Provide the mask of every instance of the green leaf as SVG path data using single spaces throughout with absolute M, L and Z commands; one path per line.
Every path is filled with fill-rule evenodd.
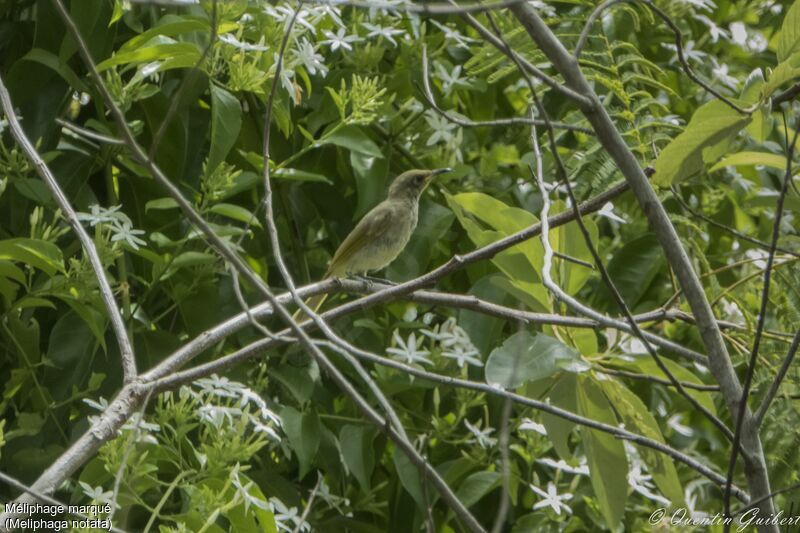
M 176 19 L 172 22 L 167 22 L 143 32 L 129 40 L 119 47 L 119 52 L 131 52 L 141 47 L 156 36 L 173 36 L 196 31 L 204 31 L 208 30 L 208 24 L 200 20 L 189 20 L 171 15 L 167 15 L 161 21 Z
M 392 455 L 395 468 L 401 483 L 407 492 L 411 495 L 418 507 L 422 510 L 426 509 L 426 504 L 421 482 L 418 468 L 411 462 L 403 451 L 395 448 Z
M 648 354 L 626 354 L 625 359 L 620 358 L 616 358 L 608 362 L 615 366 L 639 372 L 646 375 L 656 376 L 661 378 L 668 379 L 665 374 L 661 371 L 654 359 Z M 661 360 L 676 379 L 680 381 L 700 385 L 706 384 L 693 373 L 676 362 L 663 356 Z M 711 392 L 688 388 L 685 391 L 713 414 L 717 413 Z
M 148 201 L 145 205 L 145 213 L 151 210 L 162 210 L 173 209 L 180 208 L 176 200 L 170 197 L 166 197 Z
M 211 88 L 211 144 L 207 162 L 206 173 L 210 175 L 225 158 L 238 139 L 242 121 L 242 114 L 240 102 L 236 97 L 224 89 L 212 83 Z
M 287 436 L 292 449 L 295 453 L 299 462 L 299 479 L 303 478 L 310 469 L 319 448 L 321 425 L 318 415 L 312 411 L 302 413 L 291 407 L 287 406 L 281 410 L 280 415 L 283 429 Z
M 502 345 L 491 352 L 486 364 L 486 379 L 487 383 L 509 389 L 516 388 L 529 381 L 537 381 L 548 377 L 565 368 L 580 371 L 589 367 L 580 359 L 580 355 L 553 337 L 542 334 L 534 336 L 526 331 L 520 331 L 507 339 Z
M 764 84 L 761 90 L 762 99 L 768 98 L 778 89 L 786 83 L 800 76 L 800 52 L 796 52 L 778 64 L 769 75 L 767 83 Z
M 322 135 L 320 142 L 326 144 L 333 144 L 349 150 L 355 152 L 378 158 L 382 158 L 383 154 L 378 146 L 357 126 L 350 125 L 341 127 L 331 133 Z
M 61 250 L 55 244 L 41 240 L 25 238 L 15 238 L 0 241 L 0 260 L 7 260 L 23 262 L 35 267 L 52 276 L 59 272 L 64 272 L 63 259 Z
M 58 56 L 46 50 L 39 48 L 34 48 L 19 60 L 22 61 L 33 61 L 44 65 L 58 73 L 74 90 L 86 92 L 88 90 L 86 86 L 77 75 L 69 66 L 67 63 L 59 60 Z
M 277 178 L 301 181 L 319 182 L 323 183 L 332 184 L 334 183 L 324 175 L 308 171 L 291 168 L 281 168 L 275 170 L 272 175 Z
M 627 429 L 662 443 L 665 441 L 656 420 L 639 397 L 622 384 L 614 379 L 606 379 L 599 382 L 604 392 L 624 423 Z M 636 445 L 639 453 L 655 483 L 663 494 L 676 506 L 684 505 L 683 490 L 675 467 L 671 459 L 665 455 L 648 447 Z
M 569 447 L 569 438 L 575 426 L 573 422 L 558 416 L 542 412 L 542 422 L 546 429 L 547 434 L 553 444 L 556 451 L 563 460 L 577 465 L 578 461 L 572 453 Z M 577 374 L 564 373 L 552 387 L 546 397 L 551 404 L 565 410 L 575 413 L 577 412 Z
M 619 524 L 624 513 L 627 496 L 627 482 L 628 464 L 625 450 L 622 441 L 604 432 L 581 426 L 580 431 L 583 438 L 583 445 L 586 453 L 591 483 L 602 513 L 609 529 L 615 530 Z M 599 384 L 590 376 L 579 376 L 577 392 L 579 414 L 597 421 L 616 426 L 617 421 L 612 408 Z
M 200 57 L 200 52 L 195 44 L 181 42 L 159 44 L 144 47 L 125 52 L 118 53 L 97 65 L 98 70 L 102 71 L 116 65 L 145 63 L 155 61 L 168 61 L 170 69 L 194 65 Z M 165 64 L 159 70 L 166 70 Z
M 610 276 L 628 307 L 634 310 L 660 271 L 664 268 L 665 260 L 663 250 L 654 234 L 647 233 L 628 242 L 618 251 L 613 256 L 607 267 Z M 617 304 L 609 289 L 604 285 L 595 293 L 595 301 L 602 307 L 606 309 L 617 309 Z
M 479 501 L 490 492 L 500 486 L 502 482 L 502 476 L 499 472 L 483 471 L 472 474 L 465 479 L 456 492 L 456 496 L 466 507 L 470 507 Z
M 348 470 L 354 475 L 364 491 L 369 492 L 371 484 L 371 479 L 375 461 L 375 456 L 372 442 L 376 433 L 373 428 L 362 425 L 349 425 L 341 427 L 339 439 L 343 457 Z
M 751 121 L 751 117 L 741 115 L 720 100 L 712 100 L 697 109 L 683 133 L 677 136 L 660 154 L 654 165 L 655 171 L 653 182 L 664 188 L 683 180 L 703 170 L 704 166 L 703 151 L 731 137 L 743 128 Z
M 260 228 L 262 227 L 260 222 L 253 213 L 243 207 L 234 204 L 220 203 L 212 206 L 209 211 L 243 223 Z
M 800 51 L 800 1 L 795 1 L 786 13 L 782 26 L 777 36 L 776 54 L 779 62 L 782 62 L 794 53 Z
M 787 161 L 785 156 L 766 152 L 745 151 L 732 154 L 717 163 L 710 168 L 708 172 L 713 172 L 721 169 L 727 167 L 754 166 L 759 165 L 780 170 L 785 170 Z

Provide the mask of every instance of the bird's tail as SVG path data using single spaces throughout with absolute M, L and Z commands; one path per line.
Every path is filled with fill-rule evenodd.
M 305 302 L 306 306 L 312 310 L 315 314 L 318 311 L 326 300 L 328 295 L 326 293 L 310 297 Z M 292 317 L 295 322 L 300 323 L 310 318 L 304 313 L 302 309 L 298 309 L 293 315 Z

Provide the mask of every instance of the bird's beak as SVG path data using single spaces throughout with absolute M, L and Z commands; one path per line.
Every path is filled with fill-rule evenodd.
M 450 168 L 442 168 L 440 169 L 432 170 L 426 179 L 425 184 L 426 187 L 436 176 L 446 173 L 450 172 L 453 170 Z

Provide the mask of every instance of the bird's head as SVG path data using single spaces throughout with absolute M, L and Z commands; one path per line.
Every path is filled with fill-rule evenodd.
M 451 171 L 453 169 L 447 168 L 431 170 L 418 169 L 406 171 L 398 176 L 392 183 L 389 189 L 388 198 L 406 198 L 416 200 L 435 176 Z

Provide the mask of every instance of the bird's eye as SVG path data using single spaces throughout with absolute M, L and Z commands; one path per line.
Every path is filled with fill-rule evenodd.
M 422 184 L 424 181 L 424 177 L 423 175 L 420 175 L 416 176 L 415 180 L 417 184 Z

